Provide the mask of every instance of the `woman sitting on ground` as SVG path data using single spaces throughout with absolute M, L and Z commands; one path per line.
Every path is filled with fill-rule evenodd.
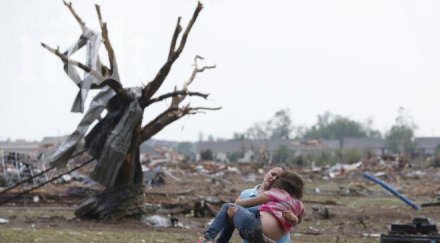
M 291 172 L 283 172 L 276 180 L 271 189 L 254 198 L 246 199 L 237 199 L 235 204 L 224 204 L 212 223 L 205 232 L 203 238 L 197 242 L 213 242 L 216 236 L 221 231 L 223 235 L 232 235 L 231 232 L 224 232 L 222 230 L 227 224 L 231 224 L 238 230 L 241 237 L 252 242 L 274 242 L 279 239 L 290 230 L 293 226 L 291 222 L 285 220 L 283 216 L 283 211 L 290 210 L 298 217 L 300 223 L 304 211 L 304 207 L 301 201 L 304 186 L 304 182 L 298 174 Z M 259 209 L 260 214 L 255 214 L 248 211 L 243 207 L 250 207 L 262 204 Z M 230 238 L 226 237 L 220 237 L 221 242 L 229 242 Z M 225 227 L 229 229 L 233 227 Z

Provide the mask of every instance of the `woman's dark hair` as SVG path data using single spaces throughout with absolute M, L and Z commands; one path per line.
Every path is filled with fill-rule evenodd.
M 265 170 L 268 171 L 272 169 L 277 167 L 282 169 L 284 172 L 287 168 L 286 164 L 282 163 L 273 162 L 275 163 L 271 163 L 265 167 Z
M 301 199 L 302 197 L 304 187 L 304 183 L 301 177 L 297 174 L 293 172 L 289 172 L 285 171 L 281 173 L 274 183 L 272 187 L 273 188 L 279 188 L 284 190 L 291 195 L 297 199 Z

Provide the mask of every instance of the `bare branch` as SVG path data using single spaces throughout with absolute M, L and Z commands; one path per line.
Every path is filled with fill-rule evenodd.
M 169 57 L 170 59 L 173 54 L 174 53 L 177 40 L 178 37 L 182 29 L 180 25 L 181 17 L 178 17 L 178 19 L 175 30 L 173 36 L 172 41 L 170 47 L 168 59 Z
M 82 21 L 82 19 L 77 14 L 73 8 L 72 3 L 70 2 L 63 1 L 64 5 L 68 8 L 79 24 L 82 30 L 84 30 L 86 27 L 86 25 L 84 21 Z
M 159 132 L 165 127 L 175 121 L 186 115 L 190 114 L 194 114 L 198 113 L 203 110 L 218 110 L 222 107 L 213 108 L 203 107 L 198 107 L 192 108 L 187 105 L 182 108 L 178 108 L 171 106 L 166 110 L 155 118 L 142 128 L 142 131 L 140 135 L 139 144 L 149 139 L 153 136 Z
M 212 69 L 216 68 L 216 65 L 211 65 L 213 66 L 205 66 L 202 68 L 201 69 L 197 69 L 197 72 L 202 72 L 207 69 Z
M 204 57 L 200 56 L 201 55 L 197 55 L 194 57 L 194 61 L 196 64 L 198 59 L 204 60 Z
M 204 60 L 204 58 L 198 55 L 197 54 L 194 58 L 194 68 L 192 73 L 189 79 L 189 80 L 186 81 L 183 86 L 184 89 L 187 89 L 189 85 L 193 82 L 197 73 L 198 65 L 198 64 L 197 60 L 199 59 Z
M 196 76 L 198 72 L 202 72 L 206 69 L 212 69 L 216 67 L 215 65 L 211 66 L 207 66 L 200 69 L 198 68 L 198 64 L 197 60 L 200 59 L 204 60 L 204 58 L 198 55 L 197 54 L 194 58 L 194 68 L 192 73 L 189 79 L 184 84 L 183 88 L 184 90 L 187 89 L 190 84 L 194 81 Z
M 165 127 L 175 121 L 184 116 L 186 113 L 182 110 L 178 108 L 172 108 L 170 107 L 155 118 L 142 128 L 142 131 L 139 137 L 139 144 L 149 139 L 160 131 Z
M 152 99 L 151 99 L 146 103 L 144 104 L 140 103 L 141 107 L 145 107 L 148 106 L 153 103 L 161 101 L 165 99 L 177 96 L 183 96 L 181 95 L 188 96 L 186 95 L 193 96 L 198 96 L 202 97 L 206 99 L 209 95 L 210 94 L 206 94 L 198 92 L 192 92 L 185 90 L 179 90 L 181 91 L 176 91 L 162 95 L 156 98 Z
M 197 62 L 195 62 L 195 68 L 194 68 L 192 73 L 189 79 L 184 83 L 184 87 L 183 88 L 184 90 L 188 89 L 188 86 L 194 81 L 197 74 L 197 73 L 202 72 L 207 69 L 212 69 L 216 68 L 216 65 L 210 66 L 206 66 L 202 68 L 199 69 L 197 66 Z
M 102 15 L 100 10 L 100 6 L 96 4 L 95 7 L 97 12 L 98 18 L 100 24 L 102 37 L 104 42 L 104 45 L 108 53 L 109 62 L 110 64 L 110 70 L 112 75 L 114 70 L 114 69 L 116 65 L 116 60 L 114 51 L 112 46 L 111 45 L 109 38 L 107 26 L 107 23 L 103 22 L 102 19 Z
M 194 68 L 190 78 L 184 83 L 183 88 L 183 89 L 179 91 L 175 87 L 174 92 L 162 95 L 156 98 L 152 99 L 144 100 L 146 99 L 140 99 L 140 103 L 141 107 L 146 107 L 153 103 L 164 100 L 164 99 L 172 97 L 172 107 L 173 107 L 177 108 L 181 101 L 185 99 L 187 95 L 194 96 L 200 96 L 206 99 L 209 95 L 197 92 L 190 92 L 188 91 L 188 87 L 194 80 L 198 72 L 202 72 L 206 69 L 210 69 L 215 68 L 215 64 L 214 66 L 207 66 L 202 68 L 198 68 L 197 60 L 200 59 L 205 59 L 197 54 L 195 58 L 194 58 Z
M 165 127 L 175 121 L 186 115 L 190 115 L 200 113 L 207 110 L 218 110 L 222 107 L 190 107 L 188 104 L 181 108 L 179 108 L 179 104 L 185 99 L 187 95 L 194 95 L 201 96 L 207 99 L 207 95 L 196 92 L 189 92 L 188 87 L 194 80 L 198 72 L 202 72 L 207 69 L 215 68 L 215 66 L 207 66 L 200 69 L 198 66 L 197 59 L 204 59 L 197 55 L 194 59 L 194 68 L 190 78 L 185 82 L 183 86 L 183 90 L 177 91 L 175 87 L 174 92 L 162 95 L 154 99 L 149 100 L 144 104 L 148 105 L 154 102 L 160 101 L 167 98 L 172 97 L 172 102 L 168 109 L 166 110 L 142 128 L 142 131 L 140 136 L 139 143 L 147 140 L 159 132 Z
M 200 1 L 198 4 L 192 18 L 188 24 L 188 25 L 181 39 L 179 47 L 174 54 L 176 59 L 179 56 L 183 49 L 186 43 L 186 41 L 190 31 L 198 16 L 198 15 L 203 8 L 203 6 Z
M 146 87 L 144 87 L 142 94 L 142 99 L 147 100 L 151 98 L 154 94 L 160 87 L 167 76 L 175 60 L 178 58 L 184 47 L 189 33 L 198 16 L 198 15 L 203 8 L 203 6 L 199 1 L 192 18 L 188 24 L 180 42 L 179 47 L 176 51 L 173 51 L 173 54 L 168 58 L 166 62 L 161 68 L 153 80 L 148 83 Z M 173 48 L 171 46 L 170 50 Z
M 172 102 L 170 106 L 170 107 L 177 108 L 178 108 L 179 103 L 180 105 L 181 100 L 179 96 L 175 96 L 172 98 Z M 177 87 L 175 87 L 174 90 L 175 93 L 177 91 Z
M 219 110 L 223 108 L 221 107 L 191 107 L 189 108 L 191 111 L 206 110 Z
M 95 4 L 95 8 L 97 12 L 98 18 L 100 25 L 101 27 L 103 23 L 102 19 L 102 15 L 100 10 L 100 6 L 97 4 Z
M 192 115 L 202 113 L 207 113 L 203 111 L 206 111 L 219 110 L 223 107 L 189 107 L 189 103 L 187 106 L 189 111 L 187 113 L 188 115 Z
M 185 82 L 183 86 L 183 90 L 188 90 L 188 86 L 194 81 L 197 74 L 197 73 L 202 72 L 206 69 L 211 69 L 216 67 L 215 65 L 213 66 L 207 66 L 200 69 L 198 68 L 198 64 L 197 60 L 200 59 L 205 59 L 197 54 L 194 59 L 194 68 L 192 73 L 189 79 Z M 186 95 L 182 95 L 182 96 L 177 97 L 175 103 L 179 103 L 186 98 Z
M 74 60 L 71 59 L 64 54 L 60 53 L 59 48 L 55 49 L 43 43 L 40 44 L 46 49 L 60 58 L 64 63 L 68 63 L 72 65 L 76 66 L 80 68 L 86 72 L 90 72 L 91 70 L 91 68 L 86 65 L 81 63 L 81 62 Z
M 186 81 L 184 82 L 183 89 L 186 90 L 187 90 L 189 85 L 194 81 L 197 74 L 197 66 L 194 67 L 196 68 L 194 68 L 192 73 L 191 74 L 190 78 Z

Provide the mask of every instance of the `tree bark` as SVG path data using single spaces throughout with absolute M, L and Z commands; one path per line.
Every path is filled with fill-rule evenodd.
M 144 204 L 144 193 L 142 184 L 143 178 L 141 166 L 139 158 L 139 145 L 138 141 L 141 128 L 142 121 L 140 121 L 133 135 L 131 145 L 117 176 L 115 185 L 86 199 L 80 203 L 75 211 L 75 215 L 80 218 L 90 219 L 90 218 L 107 221 L 116 221 L 125 217 L 133 217 L 137 218 L 144 214 L 143 206 Z
M 107 189 L 93 196 L 86 199 L 80 203 L 75 211 L 75 215 L 80 218 L 87 219 L 95 219 L 101 221 L 106 221 L 115 222 L 125 217 L 133 217 L 138 218 L 144 214 L 143 208 L 144 200 L 143 188 L 139 185 L 127 185 L 123 186 L 119 186 Z

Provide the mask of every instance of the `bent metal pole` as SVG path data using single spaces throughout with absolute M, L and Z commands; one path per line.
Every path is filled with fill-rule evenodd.
M 12 197 L 8 198 L 0 203 L 0 205 L 1 205 L 8 202 L 25 194 L 43 186 L 55 180 L 60 178 L 64 175 L 68 174 L 83 167 L 96 159 L 92 158 L 91 159 L 78 166 L 75 167 L 70 170 L 55 177 L 43 183 L 24 191 Z
M 23 180 L 13 186 L 10 187 L 0 192 L 0 196 L 1 195 L 19 186 L 32 180 L 37 177 L 42 175 L 50 171 L 56 167 L 54 166 L 52 166 L 45 170 L 33 176 L 32 176 L 25 180 Z M 73 155 L 72 156 L 70 159 L 74 158 L 80 155 L 86 151 L 87 150 L 82 150 Z
M 420 206 L 416 204 L 404 195 L 400 193 L 392 186 L 374 176 L 371 175 L 366 172 L 362 175 L 366 178 L 378 184 L 391 193 L 395 196 L 403 201 L 414 209 L 416 210 L 420 210 L 421 208 Z

